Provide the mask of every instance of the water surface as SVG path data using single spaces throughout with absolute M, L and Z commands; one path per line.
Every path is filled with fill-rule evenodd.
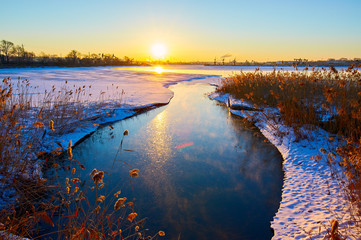
M 135 199 L 136 211 L 140 214 L 139 218 L 148 217 L 146 226 L 152 232 L 164 229 L 167 239 L 201 239 L 270 239 L 273 235 L 270 227 L 270 223 L 279 206 L 283 177 L 281 156 L 274 146 L 266 142 L 258 131 L 249 129 L 239 117 L 231 116 L 227 108 L 208 98 L 205 93 L 214 91 L 214 87 L 207 84 L 197 84 L 190 82 L 169 86 L 175 94 L 169 105 L 129 119 L 113 124 L 114 129 L 102 128 L 76 147 L 73 151 L 75 159 L 79 160 L 89 170 L 96 168 L 113 174 L 105 176 L 105 181 L 115 193 L 121 188 L 123 195 L 130 199 Z M 123 151 L 113 167 L 113 162 L 125 128 L 130 132 L 125 138 L 123 147 L 134 151 Z M 131 167 L 140 169 L 140 177 L 131 180 L 128 173 Z

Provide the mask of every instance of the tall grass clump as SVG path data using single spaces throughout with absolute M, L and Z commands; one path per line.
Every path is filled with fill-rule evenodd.
M 108 192 L 104 186 L 107 178 L 110 174 L 103 171 L 93 170 L 90 174 L 86 174 L 88 179 L 80 178 L 77 174 L 85 170 L 83 165 L 73 158 L 71 141 L 67 149 L 60 146 L 46 153 L 47 146 L 56 146 L 56 144 L 42 141 L 73 131 L 75 126 L 80 127 L 87 124 L 103 115 L 109 116 L 111 112 L 106 107 L 120 107 L 123 90 L 114 100 L 109 102 L 105 99 L 96 103 L 89 101 L 89 93 L 86 86 L 73 89 L 66 85 L 59 90 L 54 87 L 49 91 L 39 96 L 31 94 L 34 90 L 29 81 L 19 79 L 14 81 L 9 78 L 5 78 L 0 83 L 0 193 L 0 238 L 10 238 L 11 234 L 37 239 L 151 239 L 164 235 L 163 230 L 149 237 L 145 232 L 144 219 L 139 219 L 134 203 L 121 194 L 120 189 L 114 193 Z M 55 181 L 47 181 L 42 174 L 42 167 L 50 168 L 55 174 Z M 139 177 L 139 169 L 130 169 L 129 178 Z M 87 191 L 95 191 L 95 200 L 87 196 Z M 92 181 L 93 187 L 83 184 L 88 180 Z M 128 135 L 128 131 L 124 131 L 123 137 Z M 61 176 L 58 171 L 66 171 Z M 65 155 L 65 161 L 59 160 Z M 2 199 L 6 195 L 11 199 Z M 123 138 L 120 147 L 122 151 Z
M 19 80 L 14 82 L 9 78 L 4 78 L 0 84 L 0 123 L 1 127 L 0 131 L 0 190 L 2 194 L 1 204 L 2 206 L 0 217 L 0 231 L 5 230 L 11 233 L 16 233 L 20 232 L 26 235 L 32 232 L 36 218 L 25 218 L 21 217 L 30 209 L 31 201 L 35 201 L 42 197 L 44 192 L 44 184 L 40 177 L 39 166 L 36 162 L 35 150 L 39 144 L 45 125 L 39 121 L 36 111 L 33 110 L 31 105 L 32 99 L 29 93 L 29 82 L 26 80 Z M 14 206 L 14 201 L 10 201 L 11 205 L 2 196 L 6 195 L 22 200 L 18 203 L 19 209 Z
M 127 181 L 120 181 L 109 187 L 112 172 L 107 172 L 96 169 L 85 172 L 85 176 L 82 174 L 86 168 L 81 163 L 73 158 L 72 145 L 70 141 L 67 152 L 59 163 L 54 162 L 53 165 L 54 176 L 57 183 L 51 191 L 52 198 L 46 203 L 48 207 L 46 211 L 47 217 L 45 223 L 51 226 L 43 233 L 40 232 L 36 238 L 44 238 L 49 237 L 57 239 L 153 239 L 159 236 L 164 236 L 164 232 L 160 231 L 150 236 L 145 226 L 145 218 L 140 218 L 140 214 L 136 210 L 136 203 L 122 193 L 120 183 Z M 140 176 L 140 170 L 132 168 L 129 169 L 129 181 Z M 125 130 L 117 153 L 113 160 L 113 166 L 121 152 L 124 138 L 129 132 Z
M 235 98 L 243 100 L 262 108 L 268 107 L 277 109 L 280 117 L 285 125 L 297 129 L 304 127 L 320 126 L 334 133 L 337 133 L 351 138 L 354 140 L 361 138 L 360 120 L 361 114 L 359 107 L 361 96 L 361 75 L 359 71 L 351 69 L 344 71 L 328 71 L 324 70 L 302 71 L 274 71 L 264 73 L 260 71 L 250 72 L 241 72 L 233 76 L 222 79 L 221 85 L 217 90 L 222 93 L 229 93 Z M 356 127 L 359 131 L 354 131 Z
M 228 93 L 233 97 L 255 105 L 257 107 L 264 110 L 261 114 L 267 115 L 267 119 L 274 121 L 279 126 L 287 125 L 299 137 L 306 138 L 312 134 L 307 134 L 317 127 L 322 128 L 331 133 L 337 134 L 339 138 L 333 148 L 322 149 L 330 164 L 341 166 L 343 173 L 338 175 L 338 180 L 351 204 L 351 214 L 354 219 L 354 224 L 358 225 L 358 230 L 361 234 L 361 106 L 361 74 L 359 70 L 352 67 L 338 71 L 334 68 L 309 71 L 307 67 L 302 71 L 282 71 L 262 72 L 258 70 L 254 72 L 243 72 L 223 79 L 217 91 L 221 93 Z

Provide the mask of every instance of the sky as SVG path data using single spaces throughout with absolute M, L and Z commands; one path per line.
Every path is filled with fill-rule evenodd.
M 184 0 L 180 1 L 140 0 L 64 0 L 60 1 L 40 0 L 0 0 L 1 11 L 0 32 L 0 40 L 7 40 L 19 45 L 23 44 L 26 50 L 38 53 L 42 52 L 64 56 L 74 49 L 82 53 L 109 53 L 121 57 L 127 56 L 140 60 L 153 59 L 151 47 L 155 44 L 164 44 L 167 50 L 165 59 L 172 61 L 213 61 L 215 57 L 219 60 L 223 55 L 232 55 L 225 60 L 250 61 L 264 61 L 291 60 L 298 58 L 313 60 L 333 58 L 361 58 L 361 0 L 307 0 L 301 1 L 287 0 L 247 0 Z

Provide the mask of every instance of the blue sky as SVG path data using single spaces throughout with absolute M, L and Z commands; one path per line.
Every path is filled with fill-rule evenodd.
M 295 58 L 322 59 L 347 57 L 352 58 L 361 57 L 361 1 L 356 0 L 334 1 L 232 1 L 228 0 L 188 1 L 160 1 L 132 0 L 125 1 L 107 0 L 49 1 L 37 0 L 29 1 L 21 0 L 1 1 L 2 17 L 0 24 L 0 38 L 24 45 L 26 49 L 37 53 L 44 52 L 52 54 L 65 55 L 72 49 L 76 49 L 83 53 L 94 52 L 114 53 L 121 57 L 126 55 L 140 59 L 149 58 L 151 46 L 156 43 L 162 43 L 168 47 L 168 57 L 172 60 L 210 60 L 228 53 L 240 60 L 289 60 Z

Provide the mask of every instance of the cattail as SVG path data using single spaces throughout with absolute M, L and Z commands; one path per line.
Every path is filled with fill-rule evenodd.
M 103 180 L 104 175 L 104 171 L 100 171 L 96 173 L 95 173 L 92 178 L 93 178 L 94 182 L 97 183 L 101 183 Z
M 113 196 L 118 198 L 118 195 L 122 192 L 120 191 L 119 191 L 114 194 L 115 195 Z
M 327 152 L 328 151 L 324 148 L 320 148 L 319 150 L 322 154 L 326 154 Z
M 138 214 L 133 212 L 134 213 L 131 213 L 128 215 L 127 220 L 130 220 L 128 221 L 132 222 Z
M 105 196 L 104 195 L 100 195 L 102 196 L 98 197 L 97 201 L 103 202 L 105 200 Z
M 72 150 L 72 140 L 70 140 L 68 146 L 67 151 L 69 159 L 70 161 L 73 157 Z
M 89 175 L 93 177 L 97 171 L 97 169 L 95 167 Z
M 72 149 L 71 147 L 68 147 L 67 151 L 69 159 L 70 160 L 73 158 Z
M 76 169 L 74 167 L 72 170 L 72 175 L 74 175 L 76 171 Z
M 93 213 L 94 211 L 95 214 L 99 214 L 99 212 L 101 208 L 99 205 L 94 209 Z
M 55 131 L 54 126 L 54 122 L 52 119 L 50 122 L 50 129 L 51 131 Z
M 69 186 L 69 178 L 66 178 L 66 185 Z
M 41 122 L 35 122 L 34 125 L 38 130 L 40 127 L 44 127 L 44 124 Z
M 116 211 L 120 209 L 120 207 L 122 207 L 124 202 L 128 199 L 125 197 L 122 198 L 119 198 L 116 202 L 114 206 L 114 210 Z
M 134 169 L 129 171 L 129 175 L 133 178 L 134 177 L 138 177 L 139 175 L 139 169 Z
M 77 183 L 82 181 L 78 178 L 74 178 L 71 180 L 76 186 L 76 182 Z

